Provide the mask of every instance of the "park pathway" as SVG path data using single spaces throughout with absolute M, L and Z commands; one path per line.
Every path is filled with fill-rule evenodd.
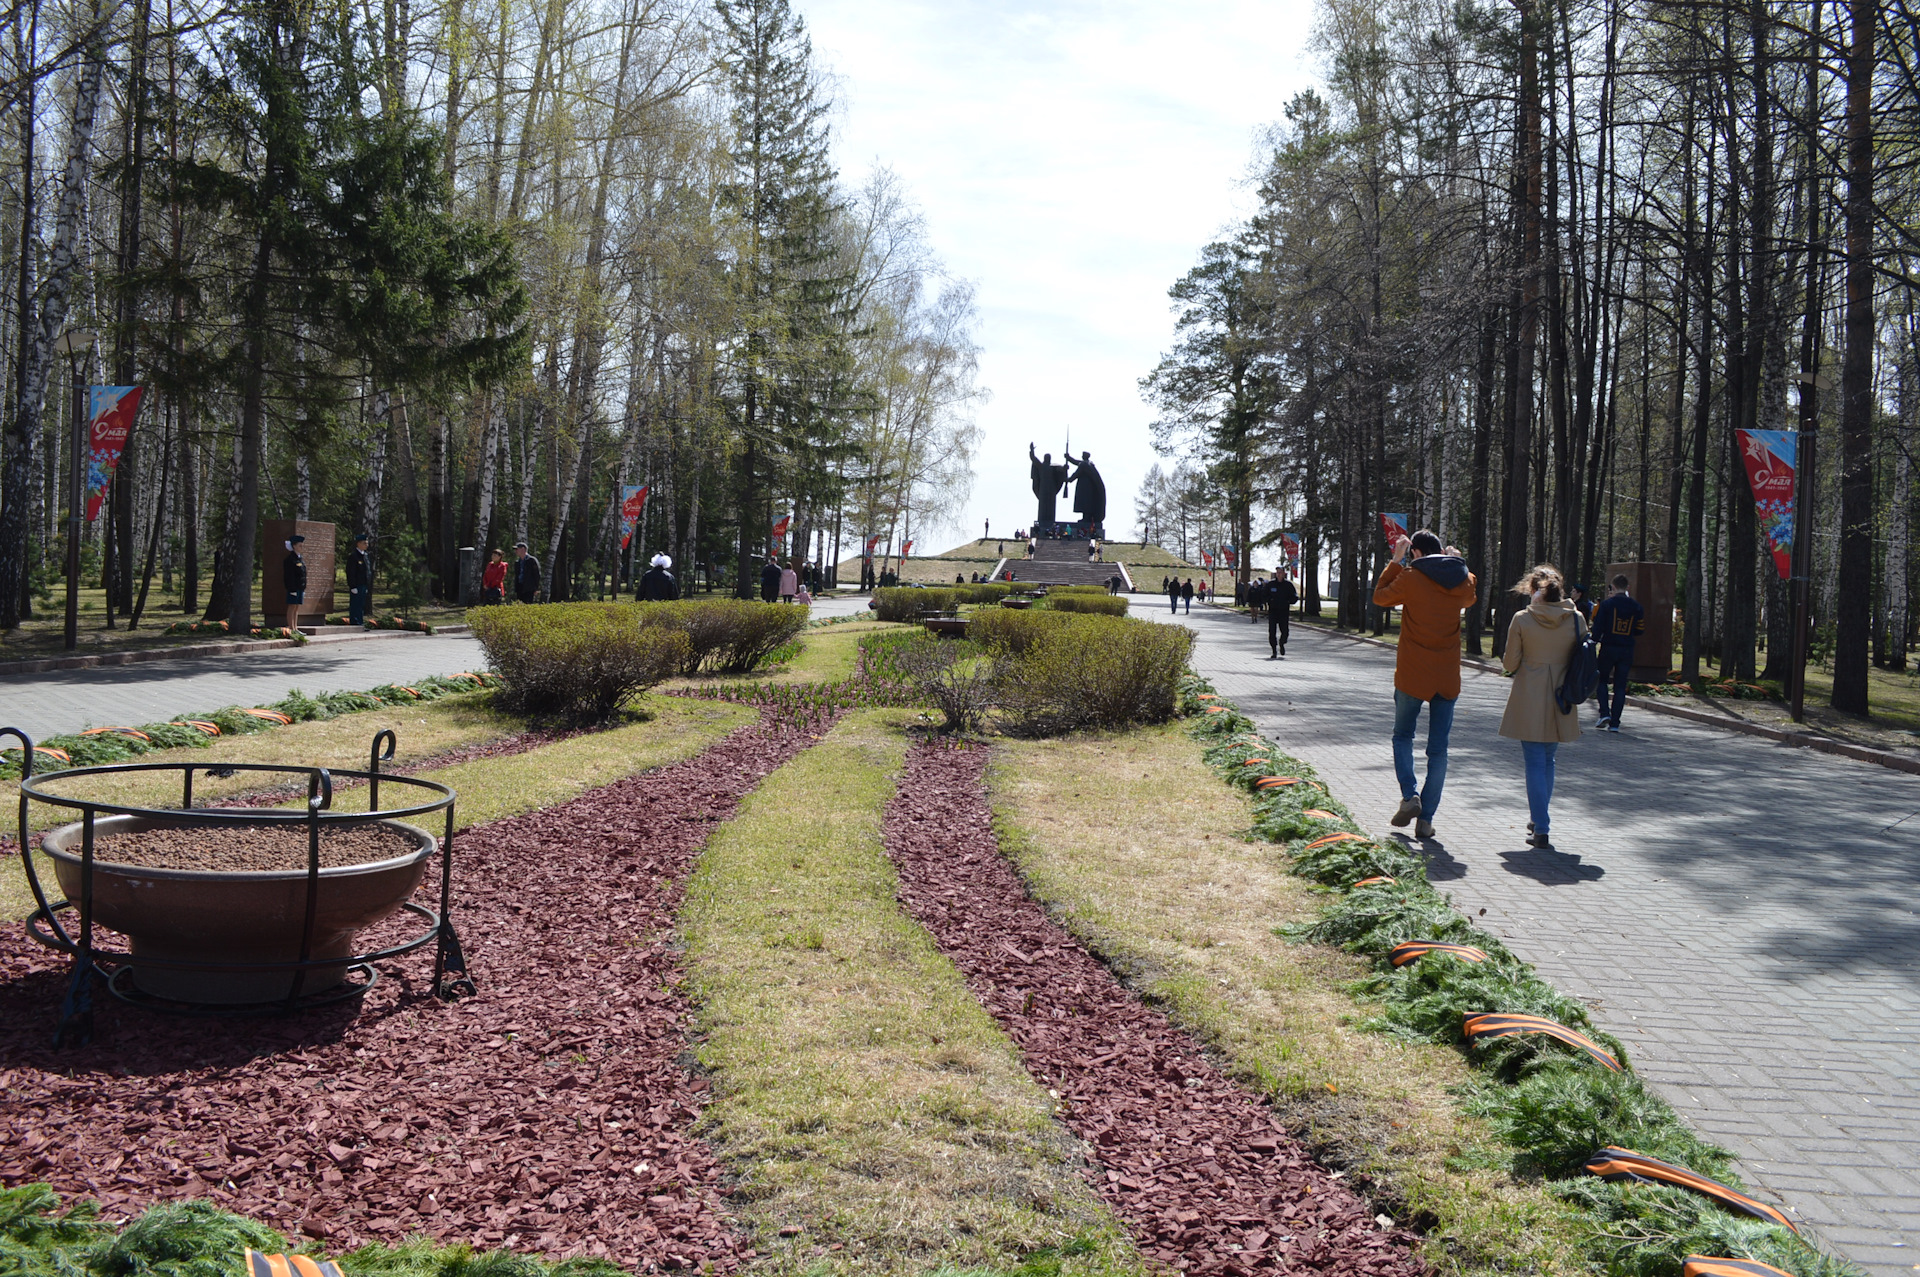
M 468 636 L 397 636 L 318 644 L 224 657 L 194 658 L 19 675 L 0 675 L 0 726 L 20 727 L 36 739 L 93 726 L 140 723 L 233 704 L 251 705 L 278 701 L 295 687 L 307 693 L 364 689 L 441 674 L 486 668 L 480 643 Z M 846 594 L 820 598 L 811 612 L 816 620 L 864 613 L 868 597 Z
M 279 701 L 294 687 L 310 694 L 366 688 L 485 667 L 479 643 L 468 636 L 397 636 L 324 643 L 223 657 L 191 658 L 0 677 L 0 726 L 18 726 L 37 739 L 94 726 L 141 723 L 233 704 L 250 705 Z
M 1596 1022 L 1626 1042 L 1636 1066 L 1703 1134 L 1737 1153 L 1745 1173 L 1832 1247 L 1882 1277 L 1920 1272 L 1920 794 L 1920 777 L 1629 709 L 1620 735 L 1589 732 L 1560 751 L 1551 851 L 1529 849 L 1519 746 L 1496 735 L 1508 685 L 1497 675 L 1467 667 L 1453 732 L 1446 795 L 1425 850 L 1433 883 L 1559 987 L 1589 1003 Z M 1134 615 L 1189 625 L 1198 635 L 1193 664 L 1282 747 L 1315 765 L 1368 829 L 1383 835 L 1399 796 L 1390 759 L 1392 651 L 1296 623 L 1286 659 L 1269 661 L 1264 626 L 1212 607 L 1177 617 L 1136 594 Z

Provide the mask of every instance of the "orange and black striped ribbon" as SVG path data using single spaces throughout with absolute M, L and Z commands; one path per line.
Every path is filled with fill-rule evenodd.
M 1783 1270 L 1754 1260 L 1694 1255 L 1687 1257 L 1683 1264 L 1683 1277 L 1792 1277 Z
M 1309 851 L 1325 846 L 1331 845 L 1346 841 L 1354 841 L 1363 842 L 1368 841 L 1363 836 L 1349 832 L 1341 832 L 1313 841 L 1303 849 Z
M 1396 968 L 1409 964 L 1430 953 L 1447 954 L 1469 962 L 1478 963 L 1486 961 L 1488 956 L 1485 951 L 1476 947 L 1442 942 L 1408 941 L 1397 946 L 1389 952 L 1390 964 Z
M 1609 1146 L 1593 1154 L 1584 1165 L 1587 1171 L 1611 1182 L 1621 1181 L 1663 1183 L 1696 1191 L 1731 1209 L 1778 1225 L 1797 1233 L 1798 1229 L 1786 1215 L 1777 1209 L 1697 1173 L 1629 1150 Z M 1710 1260 L 1705 1262 L 1735 1264 L 1749 1261 Z
M 1611 1071 L 1619 1072 L 1623 1070 L 1615 1057 L 1586 1036 L 1543 1017 L 1514 1013 L 1481 1013 L 1466 1015 L 1463 1026 L 1465 1035 L 1470 1042 L 1483 1038 L 1489 1039 L 1524 1034 L 1538 1034 L 1550 1037 L 1574 1047 Z
M 343 1277 L 340 1269 L 333 1261 L 318 1261 L 303 1255 L 266 1254 L 249 1248 L 245 1253 L 249 1277 Z

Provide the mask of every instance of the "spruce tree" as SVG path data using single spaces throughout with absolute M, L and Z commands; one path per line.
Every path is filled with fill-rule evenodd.
M 729 178 L 718 190 L 719 203 L 734 224 L 735 244 L 729 271 L 737 317 L 726 406 L 737 441 L 738 592 L 748 598 L 753 588 L 753 560 L 768 536 L 772 514 L 762 478 L 784 474 L 790 494 L 821 488 L 844 449 L 844 411 L 851 398 L 846 305 L 847 277 L 837 266 L 832 233 L 837 212 L 824 103 L 819 93 L 804 25 L 784 0 L 716 0 L 723 73 L 732 103 Z

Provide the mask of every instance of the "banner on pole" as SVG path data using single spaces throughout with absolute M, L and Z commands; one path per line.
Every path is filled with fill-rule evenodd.
M 1222 560 L 1227 567 L 1231 568 L 1236 566 L 1236 559 L 1237 551 L 1236 547 L 1230 544 L 1224 544 L 1220 547 Z
M 1298 575 L 1301 553 L 1301 544 L 1297 537 L 1282 531 L 1278 537 L 1285 558 L 1287 574 L 1291 577 Z
M 793 516 L 789 514 L 776 522 L 773 526 L 771 535 L 775 539 L 785 538 L 791 525 Z
M 88 461 L 85 485 L 86 501 L 86 519 L 95 520 L 104 501 L 105 489 L 112 478 L 143 396 L 144 388 L 139 386 L 94 386 L 89 387 Z
M 1214 562 L 1212 554 L 1203 550 L 1201 553 L 1202 564 L 1204 568 L 1211 570 Z
M 910 539 L 903 542 L 900 556 L 903 560 L 909 555 L 914 542 Z
M 622 537 L 620 544 L 623 551 L 629 547 L 650 490 L 650 485 L 627 485 L 622 488 L 620 515 L 621 519 Z
M 1791 579 L 1795 516 L 1797 431 L 1737 430 L 1743 458 L 1756 503 L 1761 533 L 1772 554 L 1781 579 Z
M 873 555 L 876 547 L 882 538 L 879 534 L 869 536 L 866 540 L 862 557 L 871 558 Z
M 1411 536 L 1408 526 L 1408 515 L 1404 514 L 1383 513 L 1379 516 L 1383 532 L 1390 546 L 1399 538 Z

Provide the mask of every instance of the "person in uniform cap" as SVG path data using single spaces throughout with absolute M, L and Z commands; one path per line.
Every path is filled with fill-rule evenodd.
M 542 578 L 540 561 L 530 553 L 525 541 L 517 541 L 513 546 L 515 561 L 513 581 L 515 597 L 522 603 L 531 604 L 538 601 Z
M 670 571 L 671 558 L 663 553 L 652 556 L 649 570 L 643 575 L 639 583 L 638 598 L 642 601 L 668 601 L 677 597 L 677 585 Z
M 370 605 L 371 563 L 368 547 L 370 535 L 363 531 L 354 538 L 354 547 L 348 558 L 346 572 L 348 591 L 350 624 L 360 625 L 365 622 Z
M 296 549 L 297 544 L 304 542 L 304 536 L 294 535 L 285 542 L 287 553 L 283 563 L 283 584 L 285 591 L 286 616 L 285 625 L 289 631 L 297 630 L 299 613 L 304 600 L 307 574 L 303 558 Z

